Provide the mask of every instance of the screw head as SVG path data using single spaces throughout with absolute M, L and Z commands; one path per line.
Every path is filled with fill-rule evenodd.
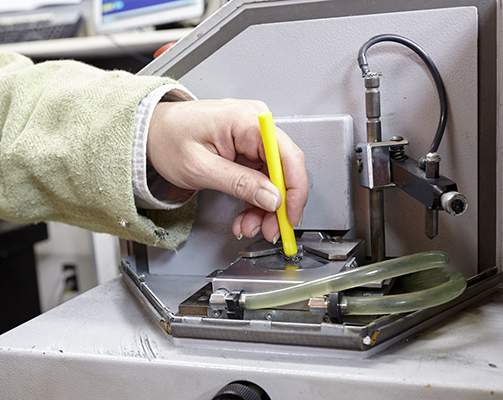
M 393 141 L 398 141 L 396 142 L 401 141 L 405 139 L 401 136 L 392 136 L 390 140 Z
M 441 196 L 441 203 L 442 207 L 445 211 L 451 215 L 456 216 L 463 215 L 466 211 L 468 207 L 468 201 L 466 197 L 462 194 L 458 192 L 453 191 L 445 193 Z
M 452 203 L 452 209 L 456 215 L 462 214 L 465 210 L 466 206 L 466 204 L 463 200 L 459 199 L 455 199 Z
M 363 161 L 361 160 L 357 160 L 357 169 L 358 173 L 362 173 L 363 169 Z
M 435 152 L 431 153 L 428 153 L 426 156 L 426 162 L 435 162 L 437 163 L 441 161 L 441 158 L 439 154 Z

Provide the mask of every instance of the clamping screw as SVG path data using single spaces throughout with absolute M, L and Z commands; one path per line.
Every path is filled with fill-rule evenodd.
M 451 215 L 456 216 L 461 215 L 465 213 L 468 207 L 468 202 L 465 196 L 461 193 L 454 191 L 449 192 L 445 193 L 441 196 L 441 203 L 442 207 L 445 211 Z

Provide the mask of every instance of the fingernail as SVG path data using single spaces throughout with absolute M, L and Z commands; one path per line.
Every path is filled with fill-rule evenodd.
M 281 198 L 277 194 L 270 191 L 267 189 L 261 188 L 256 191 L 255 196 L 255 200 L 260 207 L 267 211 L 272 212 L 276 211 L 279 206 L 281 202 Z
M 297 225 L 297 227 L 300 227 L 302 224 L 304 215 L 302 214 L 299 221 Z
M 238 241 L 242 239 L 243 238 L 243 234 L 241 233 L 239 233 L 236 237 L 236 238 Z
M 256 236 L 259 232 L 260 230 L 260 226 L 258 226 L 252 230 L 251 235 L 252 238 Z
M 274 245 L 278 242 L 280 235 L 280 233 L 278 233 L 273 237 L 272 242 L 273 246 Z

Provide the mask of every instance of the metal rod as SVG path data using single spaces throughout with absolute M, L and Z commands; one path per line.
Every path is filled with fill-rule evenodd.
M 373 262 L 385 260 L 385 235 L 384 212 L 384 194 L 382 189 L 370 189 L 369 194 L 369 212 L 370 234 L 371 258 Z M 380 101 L 380 79 L 378 74 L 369 73 L 364 77 L 365 89 L 365 97 L 367 124 L 367 142 L 378 142 L 382 141 L 382 137 Z
M 425 235 L 430 239 L 431 239 L 435 238 L 438 234 L 438 228 L 439 214 L 438 210 L 427 208 L 425 208 Z
M 374 189 L 369 192 L 370 219 L 371 247 L 371 257 L 373 262 L 381 261 L 385 259 L 385 252 L 384 207 L 384 194 L 382 190 Z
M 439 219 L 439 213 L 437 209 L 425 208 L 425 235 L 430 239 L 434 238 L 438 235 L 439 229 L 438 225 Z M 439 171 L 440 163 L 441 159 L 438 153 L 433 153 L 429 152 L 425 159 L 425 170 L 426 178 L 431 179 L 436 179 L 440 177 Z

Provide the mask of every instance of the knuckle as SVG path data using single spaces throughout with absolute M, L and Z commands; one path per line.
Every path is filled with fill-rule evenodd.
M 303 160 L 305 159 L 305 154 L 303 150 L 298 147 L 297 148 L 297 156 Z
M 262 112 L 269 111 L 269 109 L 265 102 L 264 102 L 260 100 L 252 100 L 252 104 L 254 108 Z
M 246 109 L 246 104 L 243 100 L 237 99 L 228 99 L 224 102 L 226 106 L 225 113 L 229 115 L 239 116 L 243 114 Z
M 181 174 L 184 180 L 191 186 L 199 188 L 200 184 L 204 177 L 206 169 L 203 162 L 196 157 L 188 156 L 185 158 L 183 160 L 179 167 L 182 172 Z
M 234 98 L 229 97 L 227 98 L 221 99 L 221 102 L 226 105 L 231 106 L 236 104 L 237 100 Z
M 253 181 L 249 175 L 243 174 L 239 174 L 233 179 L 232 184 L 232 191 L 236 197 L 241 198 L 246 198 L 251 192 L 253 185 Z
M 294 155 L 295 159 L 303 163 L 304 163 L 305 159 L 305 155 L 304 151 L 297 146 L 296 146 L 294 151 L 293 153 L 293 157 Z

